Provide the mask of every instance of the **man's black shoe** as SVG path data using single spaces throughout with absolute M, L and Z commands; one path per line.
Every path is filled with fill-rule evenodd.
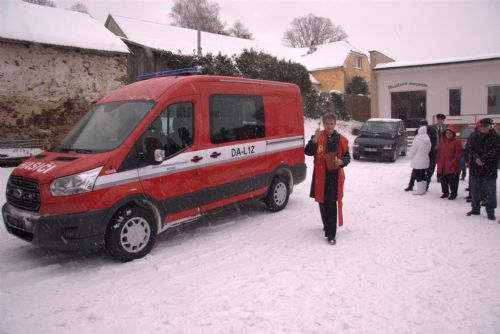
M 403 190 L 407 191 L 412 191 L 413 189 L 413 187 L 408 186 L 408 187 Z
M 336 243 L 336 242 L 335 238 L 330 238 L 328 241 L 330 245 L 335 245 Z
M 442 198 L 446 198 L 450 195 L 448 194 L 443 194 L 439 197 Z
M 474 209 L 472 210 L 468 212 L 467 211 L 467 216 L 476 215 L 480 215 L 480 214 L 479 210 L 474 210 Z
M 489 220 L 496 220 L 496 218 L 493 212 L 487 212 L 487 216 Z
M 448 200 L 455 200 L 457 196 L 458 195 L 450 195 L 448 198 Z

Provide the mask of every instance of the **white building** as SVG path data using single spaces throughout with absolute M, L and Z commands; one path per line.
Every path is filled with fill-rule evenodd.
M 406 121 L 406 126 L 410 128 L 417 126 L 420 119 L 427 119 L 430 124 L 434 122 L 435 115 L 441 113 L 447 115 L 446 124 L 473 124 L 476 120 L 486 117 L 492 118 L 495 123 L 500 123 L 500 54 L 479 57 L 419 62 L 392 62 L 384 64 L 374 64 L 374 80 L 372 80 L 372 92 L 377 92 L 376 101 L 372 106 L 372 117 L 401 118 Z

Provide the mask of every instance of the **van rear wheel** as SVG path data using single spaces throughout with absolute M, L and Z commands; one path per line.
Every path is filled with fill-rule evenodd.
M 105 247 L 112 256 L 122 262 L 126 262 L 141 258 L 150 252 L 156 240 L 157 230 L 153 217 L 149 211 L 138 206 L 129 206 L 118 211 L 111 221 L 105 236 Z
M 276 176 L 271 183 L 270 187 L 269 187 L 267 195 L 266 200 L 267 209 L 272 212 L 276 212 L 280 211 L 285 208 L 288 202 L 290 193 L 289 190 L 288 183 L 285 178 L 280 176 Z

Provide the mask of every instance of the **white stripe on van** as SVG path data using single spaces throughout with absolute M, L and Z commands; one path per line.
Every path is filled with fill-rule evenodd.
M 237 161 L 261 156 L 289 150 L 304 147 L 304 137 L 299 136 L 283 138 L 272 140 L 264 140 L 256 142 L 252 142 L 212 148 L 203 150 L 185 152 L 166 160 L 161 165 L 152 165 L 143 167 L 136 170 L 131 170 L 98 177 L 94 189 L 99 189 L 137 181 L 140 179 L 149 179 L 190 170 L 213 166 L 232 161 Z M 203 158 L 197 162 L 191 160 L 196 157 Z

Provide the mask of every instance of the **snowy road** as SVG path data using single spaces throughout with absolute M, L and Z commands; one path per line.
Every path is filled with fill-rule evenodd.
M 355 160 L 346 169 L 345 226 L 339 229 L 336 247 L 328 245 L 324 239 L 317 205 L 308 197 L 313 161 L 308 158 L 308 179 L 296 187 L 285 210 L 273 215 L 257 204 L 234 207 L 160 236 L 154 250 L 143 259 L 124 264 L 115 262 L 104 253 L 85 255 L 58 253 L 36 248 L 8 234 L 2 226 L 0 230 L 0 333 L 348 333 L 500 333 L 500 224 L 487 220 L 485 216 L 465 217 L 469 207 L 465 201 L 464 182 L 460 184 L 459 198 L 454 201 L 440 199 L 440 186 L 434 181 L 426 196 L 414 196 L 403 191 L 410 173 L 409 160 L 405 157 L 392 164 Z M 0 169 L 0 204 L 5 202 L 5 184 L 11 169 Z M 311 134 L 313 123 L 309 123 L 306 130 Z

